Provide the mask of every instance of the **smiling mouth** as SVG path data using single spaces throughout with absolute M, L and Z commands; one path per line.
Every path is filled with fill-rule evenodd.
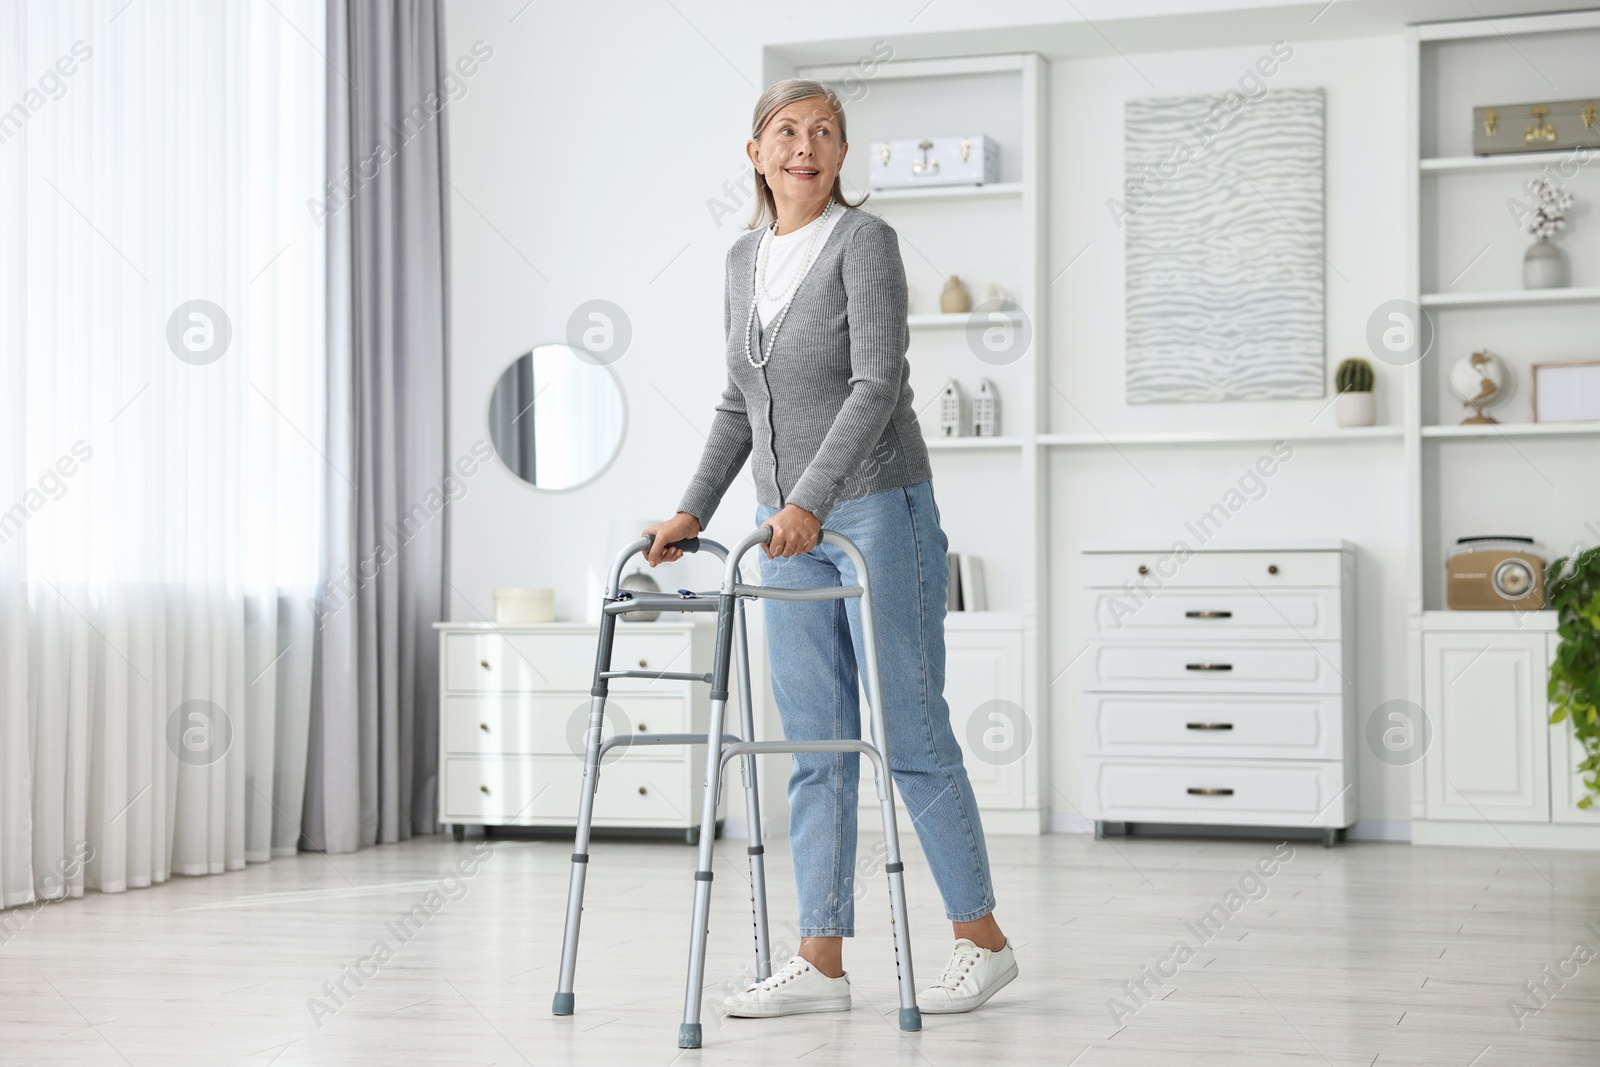
M 820 172 L 814 168 L 784 168 L 785 173 L 799 177 L 816 177 Z

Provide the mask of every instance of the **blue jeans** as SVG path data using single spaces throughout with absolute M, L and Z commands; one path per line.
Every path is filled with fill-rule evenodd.
M 951 922 L 973 921 L 991 912 L 995 905 L 982 822 L 943 694 L 945 671 L 944 625 L 948 581 L 947 544 L 930 480 L 836 503 L 823 526 L 853 540 L 866 561 L 872 593 L 892 776 L 909 812 Z M 763 601 L 773 688 L 787 739 L 861 738 L 858 663 L 864 663 L 858 599 L 822 601 Z M 800 936 L 853 936 L 858 788 L 862 757 L 854 753 L 795 753 L 788 792 L 791 809 L 790 832 L 801 916 Z M 774 559 L 758 556 L 765 585 L 799 588 L 855 584 L 854 566 L 839 548 L 821 544 L 804 555 Z M 780 509 L 760 504 L 755 522 L 759 525 Z M 880 856 L 861 873 L 882 871 Z

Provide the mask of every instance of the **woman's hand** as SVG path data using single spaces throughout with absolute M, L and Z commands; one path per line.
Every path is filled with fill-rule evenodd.
M 671 546 L 675 543 L 698 535 L 702 528 L 698 519 L 692 514 L 680 511 L 671 518 L 641 531 L 641 536 L 653 536 L 653 543 L 644 555 L 651 567 L 663 562 L 673 562 L 683 557 L 682 550 Z
M 773 529 L 770 544 L 762 546 L 768 558 L 795 556 L 808 552 L 817 545 L 820 538 L 821 523 L 812 512 L 790 503 L 762 524 Z

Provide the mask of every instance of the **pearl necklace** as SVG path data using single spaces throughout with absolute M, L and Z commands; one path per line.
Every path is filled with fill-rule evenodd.
M 770 250 L 770 241 L 764 243 L 757 260 L 757 275 L 747 318 L 745 344 L 747 360 L 752 367 L 759 369 L 764 368 L 770 360 L 779 330 L 798 291 L 799 283 L 807 271 L 815 243 L 834 207 L 835 201 L 831 196 L 823 212 L 812 226 L 812 232 L 807 244 L 802 261 L 786 291 L 787 299 L 773 322 L 769 343 L 762 358 L 758 361 L 752 349 L 751 338 L 757 313 L 758 293 L 767 292 L 765 281 L 767 263 Z M 777 299 L 769 293 L 767 299 Z

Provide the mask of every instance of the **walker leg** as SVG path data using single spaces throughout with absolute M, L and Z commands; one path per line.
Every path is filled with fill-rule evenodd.
M 757 759 L 752 752 L 743 756 L 741 768 L 746 797 L 747 821 L 749 828 L 749 843 L 747 847 L 750 873 L 752 915 L 756 961 L 755 979 L 759 982 L 771 976 L 771 952 L 764 867 L 764 847 L 761 824 Z M 741 733 L 745 740 L 755 740 L 755 734 L 747 636 L 743 602 L 737 602 L 737 615 L 735 635 L 736 651 L 740 667 Z
M 721 756 L 737 598 L 730 591 L 721 595 L 711 688 L 700 837 L 691 928 L 691 941 L 685 991 L 683 1019 L 678 1033 L 678 1048 L 701 1048 L 701 1012 L 710 903 L 717 806 L 720 792 Z
M 922 1027 L 919 1009 L 916 1004 L 916 995 L 911 954 L 903 871 L 896 831 L 894 806 L 891 799 L 884 799 L 883 805 L 886 845 L 886 865 L 896 959 L 900 1004 L 898 1016 L 899 1028 L 903 1031 L 920 1031 Z
M 691 941 L 685 991 L 683 1020 L 679 1032 L 679 1048 L 699 1048 L 701 1044 L 701 1015 L 706 943 L 708 937 L 716 806 L 720 783 L 720 740 L 708 744 L 700 836 L 691 927 Z M 720 739 L 725 700 L 713 700 L 711 704 L 711 735 Z
M 615 626 L 615 615 L 607 615 L 602 619 L 595 677 L 585 746 L 584 769 L 580 795 L 580 806 L 574 840 L 567 907 L 557 991 L 554 996 L 552 1010 L 557 1016 L 574 1014 L 574 981 L 594 800 L 599 774 L 599 754 L 603 729 L 606 698 L 606 683 L 600 673 L 609 669 Z
M 887 720 L 879 667 L 875 622 L 870 587 L 864 560 L 852 558 L 858 570 L 857 579 L 863 589 L 859 606 L 865 656 L 864 669 L 874 744 L 880 757 L 875 762 L 886 847 L 885 864 L 889 891 L 900 1000 L 898 1023 L 901 1031 L 921 1031 L 921 1019 L 916 998 L 901 854 L 898 839 L 893 780 L 889 759 Z

